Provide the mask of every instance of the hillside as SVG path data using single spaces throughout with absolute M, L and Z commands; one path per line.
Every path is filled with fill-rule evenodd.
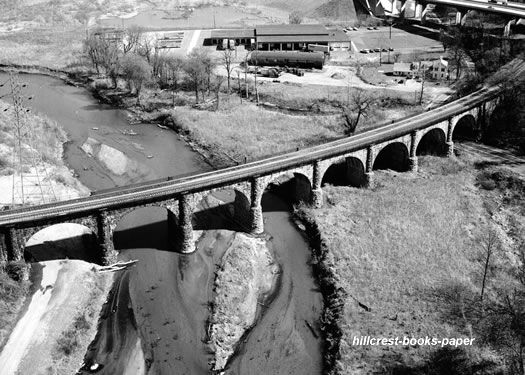
M 356 20 L 357 18 L 356 9 L 353 2 L 341 0 L 331 0 L 317 7 L 314 11 L 310 12 L 309 16 L 313 18 L 323 18 L 333 20 Z

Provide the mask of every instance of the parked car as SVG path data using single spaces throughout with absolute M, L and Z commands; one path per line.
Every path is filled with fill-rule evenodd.
M 371 27 L 367 27 L 367 30 L 373 30 L 373 28 Z
M 390 51 L 394 51 L 394 48 L 390 47 L 387 49 Z
M 375 52 L 381 52 L 381 49 L 380 48 L 376 48 L 372 50 Z
M 358 28 L 356 27 L 351 28 L 355 31 L 358 31 Z
M 373 30 L 378 30 L 378 27 L 373 27 Z
M 382 48 L 381 51 L 384 52 L 388 52 L 388 49 L 384 48 Z
M 360 53 L 366 54 L 370 51 L 366 49 L 362 49 L 361 51 L 360 49 Z

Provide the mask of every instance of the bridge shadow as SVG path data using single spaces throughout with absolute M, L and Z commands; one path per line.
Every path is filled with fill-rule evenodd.
M 289 212 L 293 209 L 293 205 L 303 202 L 309 203 L 311 195 L 311 189 L 310 182 L 303 176 L 296 173 L 294 177 L 286 176 L 283 180 L 271 182 L 267 187 L 262 195 L 261 204 L 263 212 Z
M 99 245 L 97 237 L 93 231 L 85 226 L 73 223 L 62 223 L 46 227 L 33 234 L 25 243 L 24 250 L 24 259 L 29 262 L 38 262 L 63 259 L 76 259 L 94 263 L 101 263 L 103 257 L 102 250 Z
M 93 233 L 89 234 L 84 234 L 63 239 L 55 240 L 48 240 L 32 245 L 26 245 L 24 252 L 24 259 L 28 262 L 39 262 L 63 259 L 74 259 L 83 260 L 92 263 L 101 263 L 102 257 L 102 253 L 98 244 L 96 236 Z
M 200 210 L 194 213 L 193 218 L 193 228 L 196 230 L 218 230 L 223 229 L 235 231 L 244 231 L 248 229 L 246 226 L 234 220 L 233 203 L 226 203 L 221 205 Z
M 135 249 L 148 249 L 172 252 L 180 252 L 180 241 L 178 228 L 179 224 L 179 220 L 173 213 L 162 207 L 149 207 L 135 210 L 121 219 L 113 235 L 113 242 L 115 250 L 119 251 Z M 244 231 L 248 228 L 243 227 L 241 223 L 235 222 L 233 215 L 233 207 L 231 203 L 228 203 L 205 208 L 198 207 L 192 218 L 192 225 L 194 230 L 218 230 L 223 229 L 235 231 Z

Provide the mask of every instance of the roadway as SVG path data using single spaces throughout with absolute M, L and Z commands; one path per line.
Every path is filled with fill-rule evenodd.
M 509 16 L 521 18 L 525 18 L 525 7 L 520 6 L 504 5 L 494 3 L 484 2 L 472 0 L 424 0 L 425 2 L 435 4 L 446 5 L 458 8 L 465 8 L 473 10 L 480 10 L 488 12 L 500 14 Z
M 256 177 L 266 175 L 304 165 L 320 160 L 340 155 L 365 148 L 371 145 L 380 143 L 403 136 L 412 132 L 449 119 L 499 95 L 501 91 L 499 87 L 481 88 L 483 89 L 462 98 L 432 110 L 353 136 L 282 155 L 275 156 L 237 166 L 176 179 L 154 183 L 150 185 L 130 186 L 83 198 L 38 206 L 15 209 L 0 212 L 0 226 L 6 226 L 11 224 L 43 220 L 68 215 L 93 213 L 99 210 L 115 208 L 141 202 L 172 197 L 176 198 L 182 194 L 209 190 L 218 187 L 231 185 Z M 513 69 L 516 77 L 525 72 L 525 64 L 521 63 Z

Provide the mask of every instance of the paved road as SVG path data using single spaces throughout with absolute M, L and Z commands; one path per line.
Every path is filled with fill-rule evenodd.
M 481 10 L 486 12 L 490 12 L 504 15 L 508 15 L 517 17 L 521 18 L 525 18 L 525 9 L 520 7 L 516 7 L 492 3 L 475 1 L 467 0 L 427 0 L 427 2 L 437 4 L 445 5 L 470 9 L 475 10 Z

